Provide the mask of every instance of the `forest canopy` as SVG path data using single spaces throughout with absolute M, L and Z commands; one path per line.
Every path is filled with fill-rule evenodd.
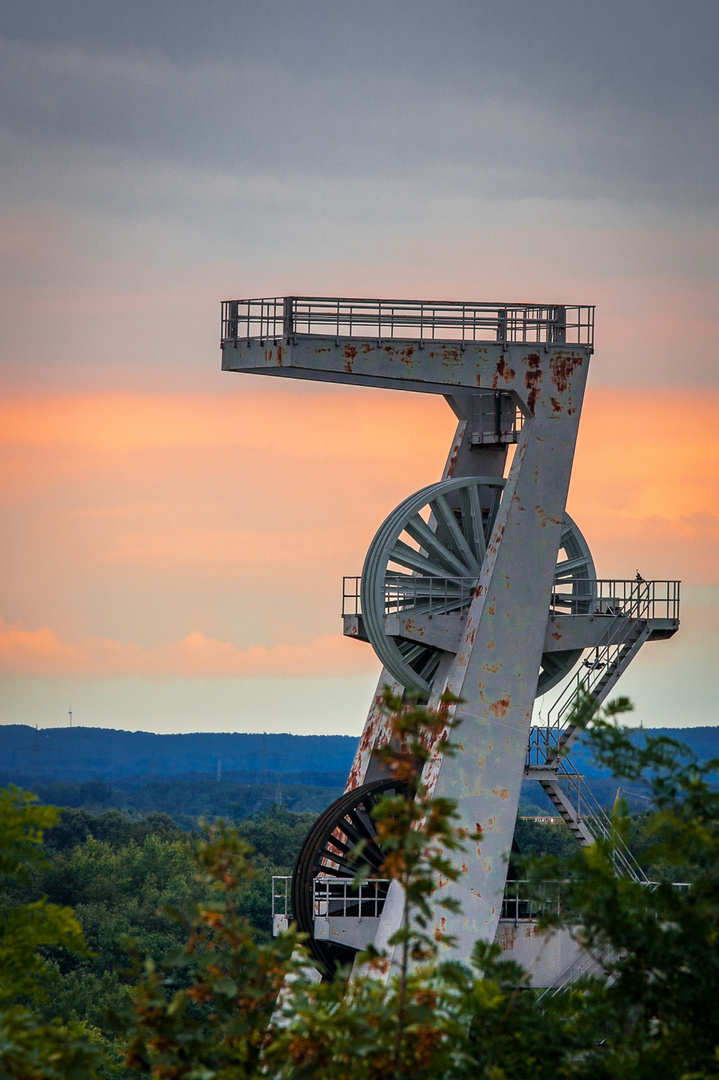
M 631 741 L 621 729 L 599 717 L 589 735 L 597 757 L 628 783 L 644 775 L 654 802 L 644 815 L 615 814 L 615 830 L 630 841 L 652 885 L 615 876 L 610 843 L 579 850 L 565 827 L 518 822 L 523 872 L 536 883 L 569 880 L 567 908 L 544 919 L 547 931 L 563 924 L 602 960 L 603 971 L 549 995 L 532 989 L 525 974 L 490 945 L 480 943 L 468 963 L 449 962 L 422 937 L 421 919 L 410 918 L 405 928 L 408 953 L 418 957 L 402 976 L 337 977 L 318 983 L 305 975 L 294 931 L 271 940 L 269 891 L 272 874 L 287 874 L 314 815 L 278 807 L 208 831 L 189 833 L 159 811 L 134 819 L 113 808 L 100 813 L 41 806 L 16 788 L 0 793 L 0 1077 L 202 1077 L 353 1078 L 502 1078 L 611 1077 L 694 1080 L 719 1074 L 719 798 L 709 779 L 718 763 L 704 762 L 666 736 Z M 396 851 L 416 851 L 406 895 L 421 898 L 434 870 L 405 807 L 387 805 L 382 814 Z M 418 738 L 432 716 L 394 703 L 395 714 Z M 278 1013 L 277 996 L 288 972 L 294 972 L 293 990 Z M 451 839 L 452 807 L 444 806 L 444 840 Z M 429 798 L 418 784 L 414 799 Z

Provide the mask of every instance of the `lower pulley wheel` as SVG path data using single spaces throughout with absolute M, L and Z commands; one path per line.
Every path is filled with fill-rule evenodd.
M 404 790 L 403 785 L 394 780 L 388 779 L 366 784 L 344 794 L 327 808 L 314 823 L 298 855 L 292 876 L 291 895 L 292 916 L 299 930 L 309 935 L 307 948 L 323 973 L 330 976 L 338 966 L 352 962 L 356 950 L 328 941 L 314 939 L 314 882 L 316 878 L 352 879 L 359 868 L 368 867 L 370 878 L 378 876 L 385 856 L 376 841 L 377 830 L 371 815 L 374 808 L 383 796 L 398 794 Z M 380 899 L 384 900 L 389 884 L 379 887 Z M 362 840 L 365 844 L 357 857 L 351 854 Z

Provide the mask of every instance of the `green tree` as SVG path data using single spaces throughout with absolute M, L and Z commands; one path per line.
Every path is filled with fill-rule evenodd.
M 465 836 L 453 826 L 454 806 L 449 800 L 431 798 L 421 781 L 422 768 L 436 742 L 448 727 L 447 700 L 437 714 L 387 695 L 385 705 L 392 731 L 391 743 L 383 753 L 388 770 L 402 784 L 402 793 L 384 800 L 377 809 L 378 840 L 387 856 L 380 873 L 402 884 L 406 899 L 404 920 L 389 944 L 400 948 L 400 965 L 387 982 L 378 976 L 388 970 L 388 956 L 374 952 L 364 956 L 372 972 L 347 982 L 346 973 L 320 986 L 302 970 L 307 959 L 297 957 L 295 934 L 282 935 L 274 945 L 258 945 L 241 915 L 240 887 L 249 876 L 248 849 L 236 832 L 220 826 L 209 843 L 200 846 L 199 855 L 205 872 L 220 894 L 214 904 L 197 906 L 181 918 L 190 936 L 184 951 L 161 969 L 148 964 L 138 992 L 134 1039 L 127 1059 L 130 1066 L 171 1080 L 198 1075 L 230 1077 L 289 1076 L 373 1076 L 414 1073 L 439 1076 L 456 1053 L 457 1020 L 439 1004 L 450 1000 L 442 985 L 429 986 L 427 970 L 409 971 L 409 960 L 422 964 L 435 959 L 438 945 L 427 929 L 437 875 L 456 876 L 445 853 L 462 845 Z M 277 996 L 288 975 L 292 976 L 291 992 L 278 1010 Z M 359 1051 L 368 1071 L 358 1071 Z
M 0 1077 L 84 1080 L 95 1075 L 102 1056 L 93 1044 L 90 1032 L 82 1025 L 42 1021 L 28 1003 L 42 1001 L 46 994 L 46 983 L 53 971 L 41 954 L 43 949 L 59 947 L 81 954 L 87 951 L 80 925 L 70 909 L 49 903 L 44 898 L 27 905 L 2 904 L 0 908 Z M 26 878 L 29 867 L 38 865 L 45 857 L 41 846 L 44 831 L 56 821 L 58 812 L 54 808 L 34 806 L 33 797 L 13 788 L 0 792 L 0 871 L 3 881 Z
M 273 1036 L 272 1018 L 286 975 L 298 968 L 292 958 L 297 942 L 296 934 L 288 931 L 274 943 L 260 945 L 240 910 L 241 889 L 252 873 L 248 860 L 251 847 L 239 837 L 237 830 L 221 823 L 211 828 L 208 840 L 197 843 L 197 866 L 211 894 L 208 901 L 186 905 L 184 911 L 171 912 L 186 934 L 186 944 L 160 965 L 151 960 L 137 964 L 139 979 L 134 1012 L 125 1011 L 118 1021 L 132 1033 L 125 1060 L 128 1067 L 167 1080 L 221 1077 L 241 1078 L 262 1076 L 261 1056 Z
M 401 956 L 397 984 L 397 1003 L 393 1055 L 394 1069 L 400 1071 L 408 1049 L 405 1015 L 410 959 L 416 963 L 435 959 L 439 950 L 439 940 L 427 931 L 432 915 L 431 900 L 441 874 L 446 881 L 456 881 L 461 874 L 446 853 L 464 849 L 468 831 L 456 828 L 453 823 L 458 818 L 453 800 L 431 796 L 422 779 L 423 770 L 440 740 L 445 757 L 454 754 L 455 748 L 449 737 L 451 729 L 449 706 L 458 700 L 447 693 L 436 712 L 414 702 L 407 703 L 384 688 L 384 710 L 389 722 L 389 741 L 377 752 L 390 776 L 402 785 L 400 793 L 385 797 L 374 810 L 377 827 L 377 843 L 386 856 L 379 874 L 401 885 L 404 897 L 402 924 L 389 939 L 389 947 L 400 946 Z M 368 951 L 367 957 L 373 967 L 379 969 L 386 965 L 387 956 Z M 446 898 L 441 905 L 445 910 L 459 912 L 459 902 Z M 444 934 L 444 944 L 450 944 L 452 939 Z M 476 834 L 470 839 L 481 840 L 481 834 Z
M 645 883 L 615 874 L 612 841 L 599 843 L 567 860 L 541 859 L 531 867 L 535 879 L 568 879 L 568 912 L 559 920 L 573 928 L 592 953 L 602 961 L 605 975 L 580 982 L 565 995 L 576 1002 L 583 995 L 583 1007 L 596 1032 L 597 1044 L 588 1051 L 581 1075 L 661 1080 L 680 1077 L 687 1080 L 719 1075 L 719 794 L 710 779 L 719 765 L 717 759 L 701 763 L 687 747 L 668 737 L 646 737 L 636 745 L 616 723 L 616 716 L 629 706 L 625 699 L 599 714 L 591 700 L 583 704 L 585 724 L 594 721 L 586 736 L 597 760 L 625 780 L 648 779 L 656 811 L 645 824 L 644 862 L 663 871 L 661 880 Z M 613 820 L 617 836 L 629 840 L 630 822 L 620 805 Z

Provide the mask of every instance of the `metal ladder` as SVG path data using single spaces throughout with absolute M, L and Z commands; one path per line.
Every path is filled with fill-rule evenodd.
M 595 648 L 591 659 L 584 661 L 585 671 L 580 671 L 568 685 L 548 714 L 546 728 L 535 728 L 536 733 L 544 735 L 544 747 L 538 741 L 535 748 L 545 759 L 534 767 L 529 763 L 525 775 L 536 779 L 582 847 L 603 839 L 611 844 L 616 872 L 639 881 L 647 881 L 646 876 L 625 843 L 617 834 L 612 822 L 568 759 L 567 752 L 583 731 L 583 726 L 572 719 L 581 700 L 588 697 L 598 706 L 606 699 L 651 632 L 648 617 L 648 589 L 642 590 L 643 583 L 637 583 L 636 596 L 632 597 L 630 609 L 614 616 L 607 630 L 604 642 Z
M 548 714 L 547 725 L 554 746 L 547 745 L 547 765 L 565 754 L 584 729 L 570 719 L 582 695 L 590 696 L 598 706 L 603 703 L 651 633 L 651 629 L 646 619 L 637 619 L 627 634 L 625 617 L 618 616 L 621 625 L 616 627 L 613 636 L 624 630 L 621 641 L 611 640 L 595 649 L 591 659 L 584 662 L 588 669 L 586 674 L 580 671 L 570 683 Z
M 610 844 L 615 872 L 621 876 L 626 876 L 640 882 L 647 882 L 646 876 L 609 817 L 593 795 L 581 776 L 573 768 L 566 757 L 552 770 L 554 776 L 537 778 L 540 785 L 581 846 L 588 846 L 600 840 Z
M 603 974 L 603 964 L 595 955 L 585 948 L 579 954 L 560 974 L 551 985 L 544 990 L 537 1000 L 541 1002 L 546 997 L 556 995 L 583 976 L 592 973 Z

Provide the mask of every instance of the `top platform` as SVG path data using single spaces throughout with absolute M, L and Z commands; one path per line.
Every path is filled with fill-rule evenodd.
M 554 365 L 583 363 L 593 351 L 594 306 L 580 306 L 291 296 L 227 301 L 223 303 L 221 339 L 224 370 L 336 382 L 365 384 L 443 393 L 451 387 L 514 389 L 507 375 L 527 357 L 530 369 L 547 366 L 548 360 L 539 361 L 539 355 L 554 354 Z

